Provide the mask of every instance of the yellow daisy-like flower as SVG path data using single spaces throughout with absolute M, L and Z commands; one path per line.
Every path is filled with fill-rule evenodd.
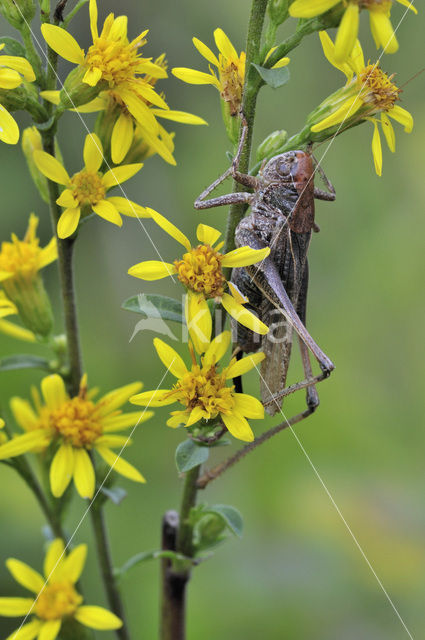
M 35 595 L 31 597 L 0 597 L 0 615 L 7 617 L 31 616 L 31 620 L 14 631 L 6 640 L 55 640 L 68 620 L 74 620 L 87 627 L 98 630 L 114 630 L 122 627 L 122 622 L 115 614 L 101 607 L 83 605 L 83 598 L 76 589 L 76 585 L 83 571 L 87 554 L 87 545 L 82 544 L 74 548 L 69 554 L 65 554 L 65 547 L 62 539 L 56 539 L 50 543 L 44 560 L 43 575 L 23 562 L 14 558 L 9 558 L 6 562 L 7 568 L 17 583 Z
M 259 400 L 249 395 L 235 392 L 233 386 L 228 386 L 227 381 L 248 372 L 264 359 L 264 354 L 260 352 L 244 357 L 238 361 L 233 357 L 228 366 L 223 367 L 220 372 L 217 365 L 228 349 L 231 339 L 231 332 L 225 331 L 212 340 L 209 332 L 208 343 L 203 345 L 202 350 L 197 349 L 198 358 L 190 342 L 189 347 L 192 362 L 189 369 L 182 358 L 174 349 L 158 338 L 154 338 L 154 345 L 159 357 L 168 370 L 178 380 L 171 389 L 147 391 L 130 398 L 130 402 L 137 405 L 159 407 L 179 403 L 185 408 L 172 412 L 167 425 L 175 429 L 181 425 L 189 427 L 202 420 L 213 421 L 219 418 L 234 437 L 247 442 L 254 440 L 254 436 L 247 419 L 264 419 L 264 409 Z
M 206 300 L 211 298 L 221 302 L 226 311 L 241 324 L 262 335 L 267 333 L 268 329 L 256 316 L 243 306 L 246 301 L 234 289 L 230 288 L 231 295 L 225 291 L 228 284 L 223 273 L 223 268 L 242 267 L 258 263 L 270 254 L 270 248 L 258 250 L 252 249 L 248 246 L 238 248 L 225 254 L 219 252 L 224 243 L 216 244 L 221 235 L 219 231 L 205 224 L 198 224 L 197 231 L 198 246 L 192 246 L 188 238 L 172 223 L 153 209 L 146 208 L 155 222 L 186 249 L 186 253 L 172 263 L 153 260 L 139 263 L 130 268 L 128 273 L 143 280 L 153 281 L 175 274 L 188 291 L 188 324 L 199 328 L 200 339 L 208 333 L 208 325 L 211 319 Z
M 48 179 L 66 187 L 56 202 L 65 209 L 58 222 L 57 231 L 59 238 L 66 238 L 72 235 L 77 229 L 81 216 L 86 216 L 93 212 L 102 218 L 118 226 L 122 226 L 121 214 L 133 217 L 147 217 L 145 209 L 123 197 L 106 197 L 107 191 L 132 177 L 143 167 L 142 163 L 123 165 L 109 170 L 103 174 L 99 171 L 104 157 L 101 141 L 95 133 L 86 135 L 84 147 L 84 159 L 85 167 L 71 177 L 58 159 L 43 151 L 34 151 L 34 160 L 37 167 Z
M 50 468 L 50 482 L 52 494 L 58 498 L 62 496 L 72 479 L 80 496 L 84 498 L 92 498 L 95 490 L 95 473 L 89 452 L 94 450 L 118 473 L 136 482 L 145 482 L 144 478 L 134 467 L 117 455 L 112 449 L 129 444 L 128 438 L 114 433 L 144 422 L 152 416 L 152 411 L 141 414 L 137 412 L 123 413 L 119 410 L 131 396 L 142 388 L 142 384 L 136 382 L 122 387 L 108 393 L 98 400 L 94 400 L 95 391 L 88 392 L 85 375 L 82 380 L 78 396 L 71 397 L 67 394 L 63 380 L 59 375 L 55 374 L 44 378 L 41 383 L 41 388 L 44 404 L 41 400 L 37 390 L 33 389 L 34 409 L 28 401 L 17 397 L 12 398 L 10 405 L 16 421 L 26 433 L 14 437 L 0 447 L 0 460 L 18 456 L 28 452 L 42 452 L 53 444 L 56 449 Z
M 210 73 L 200 71 L 182 67 L 173 68 L 172 73 L 178 78 L 187 83 L 196 85 L 211 84 L 217 88 L 224 102 L 228 103 L 230 115 L 235 117 L 240 111 L 245 74 L 246 53 L 242 51 L 239 55 L 228 37 L 221 28 L 217 28 L 214 32 L 215 43 L 219 52 L 218 58 L 209 47 L 195 37 L 192 40 L 194 45 L 201 55 L 211 64 L 217 68 L 218 74 L 209 65 Z M 273 68 L 283 67 L 289 63 L 289 58 L 285 57 L 278 61 Z M 267 60 L 276 47 L 273 47 L 266 56 Z
M 12 90 L 20 86 L 24 80 L 32 82 L 36 79 L 34 72 L 30 64 L 24 57 L 14 56 L 0 54 L 0 90 Z M 16 144 L 19 139 L 19 129 L 15 120 L 3 105 L 0 102 L 0 140 L 8 144 Z M 6 45 L 0 44 L 0 52 Z
M 335 44 L 335 59 L 340 63 L 345 61 L 349 56 L 353 48 L 358 35 L 360 10 L 365 9 L 369 11 L 371 33 L 377 47 L 382 46 L 385 53 L 395 53 L 398 49 L 399 45 L 392 26 L 390 17 L 393 0 L 342 0 L 345 9 L 339 28 Z M 294 0 L 289 9 L 290 15 L 297 18 L 311 18 L 319 15 L 340 4 L 341 0 Z M 401 4 L 417 14 L 417 11 L 410 0 L 396 0 Z
M 392 82 L 393 76 L 389 76 L 379 68 L 379 64 L 365 64 L 363 52 L 358 40 L 351 54 L 346 63 L 340 64 L 335 57 L 335 46 L 326 32 L 320 32 L 320 37 L 325 55 L 332 64 L 347 76 L 347 84 L 341 91 L 338 101 L 332 113 L 311 127 L 311 132 L 319 132 L 339 124 L 354 117 L 361 119 L 368 119 L 373 123 L 374 129 L 372 144 L 372 149 L 376 172 L 380 176 L 382 172 L 382 150 L 379 131 L 380 124 L 390 151 L 395 152 L 395 133 L 389 118 L 391 118 L 403 125 L 406 132 L 410 133 L 413 128 L 413 118 L 408 111 L 396 104 L 399 99 L 400 89 Z M 380 119 L 375 119 L 375 115 L 380 115 Z
M 4 292 L 0 290 L 0 332 L 6 335 L 29 342 L 35 342 L 36 340 L 34 333 L 14 323 L 4 319 L 5 317 L 17 314 L 18 310 L 15 304 L 7 298 Z
M 89 0 L 90 24 L 93 41 L 86 54 L 70 33 L 60 27 L 49 24 L 42 25 L 42 33 L 48 45 L 62 57 L 86 70 L 82 82 L 94 87 L 101 82 L 106 83 L 116 102 L 125 107 L 138 123 L 145 135 L 163 156 L 170 158 L 159 137 L 159 125 L 156 119 L 156 115 L 148 105 L 152 105 L 160 110 L 168 110 L 168 106 L 164 100 L 155 90 L 151 82 L 152 78 L 158 79 L 167 77 L 167 72 L 161 65 L 153 62 L 151 58 L 141 58 L 138 50 L 146 44 L 147 29 L 130 42 L 127 36 L 127 16 L 115 16 L 111 13 L 107 16 L 100 35 L 98 29 L 98 13 L 96 0 Z

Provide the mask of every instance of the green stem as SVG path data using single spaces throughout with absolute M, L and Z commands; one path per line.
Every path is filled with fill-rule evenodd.
M 86 5 L 89 1 L 90 0 L 79 0 L 79 1 L 69 14 L 67 16 L 63 22 L 62 26 L 65 30 L 66 29 L 71 21 L 80 10 L 82 7 Z
M 191 509 L 195 506 L 198 488 L 197 487 L 197 482 L 200 472 L 201 466 L 199 465 L 188 471 L 186 475 L 179 517 L 179 527 L 177 537 L 176 550 L 186 557 L 193 557 L 193 527 L 189 521 Z
M 65 328 L 67 339 L 70 369 L 69 380 L 69 390 L 71 395 L 78 395 L 82 373 L 81 354 L 74 282 L 73 263 L 73 252 L 75 239 L 70 238 L 64 239 L 58 239 L 58 258 L 64 314 Z M 49 205 L 52 223 L 55 232 L 57 235 L 57 224 L 61 214 L 61 208 L 55 203 L 59 196 L 59 189 L 57 184 L 48 179 Z M 43 149 L 53 156 L 55 155 L 54 140 L 54 135 L 50 132 L 43 136 Z
M 115 632 L 117 637 L 121 640 L 130 640 L 130 637 L 125 617 L 124 607 L 114 573 L 111 553 L 104 513 L 101 505 L 94 502 L 91 507 L 90 512 L 98 556 L 100 566 L 109 604 L 112 610 L 123 622 L 123 626 Z
M 31 65 L 35 73 L 37 82 L 40 87 L 44 87 L 45 80 L 44 75 L 42 68 L 41 60 L 35 48 L 30 29 L 27 23 L 25 21 L 20 28 L 20 33 L 26 50 L 27 58 Z
M 242 102 L 242 111 L 248 126 L 248 131 L 242 152 L 239 170 L 243 173 L 248 173 L 252 142 L 252 138 L 257 97 L 262 83 L 260 76 L 252 65 L 261 62 L 261 38 L 267 5 L 267 0 L 253 0 L 252 5 L 247 37 L 246 52 L 246 74 Z M 226 236 L 225 253 L 235 248 L 234 237 L 236 228 L 243 216 L 246 208 L 244 204 L 235 204 L 230 207 L 227 225 Z M 243 191 L 244 187 L 234 180 L 233 192 Z

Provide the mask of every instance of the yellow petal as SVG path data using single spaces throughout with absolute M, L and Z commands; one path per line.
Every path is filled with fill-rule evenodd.
M 43 589 L 45 582 L 44 578 L 36 571 L 21 561 L 10 557 L 6 562 L 6 566 L 11 574 L 18 583 L 25 588 L 37 594 Z
M 58 90 L 47 90 L 45 91 L 41 91 L 40 93 L 40 97 L 41 97 L 45 100 L 53 104 L 58 105 L 60 104 L 60 91 Z
M 148 411 L 141 412 L 137 411 L 122 414 L 118 416 L 113 416 L 103 421 L 103 432 L 106 433 L 118 431 L 143 423 L 150 419 L 155 413 Z
M 111 142 L 111 157 L 114 164 L 119 164 L 123 161 L 131 146 L 133 139 L 134 131 L 133 118 L 125 113 L 121 113 L 114 126 L 112 131 Z
M 125 477 L 136 482 L 142 483 L 147 482 L 137 469 L 114 452 L 106 447 L 100 446 L 96 446 L 96 449 L 101 457 L 105 460 L 106 463 L 110 465 L 113 470 Z
M 97 3 L 96 0 L 90 0 L 89 6 L 90 26 L 93 42 L 98 38 L 98 29 L 97 25 L 98 17 Z
M 58 255 L 57 250 L 57 243 L 56 238 L 52 238 L 51 240 L 41 252 L 39 264 L 39 269 L 43 268 L 52 262 L 56 260 Z
M 143 99 L 139 98 L 135 93 L 121 89 L 117 89 L 116 91 L 119 97 L 121 98 L 128 110 L 135 119 L 139 123 L 154 134 L 158 133 L 159 126 L 149 108 Z
M 23 435 L 13 437 L 4 444 L 0 446 L 0 460 L 4 460 L 10 458 L 18 456 L 31 451 L 38 451 L 48 446 L 51 440 L 48 429 L 37 429 L 36 431 L 32 431 Z
M 214 32 L 214 37 L 216 45 L 218 49 L 223 56 L 228 59 L 237 59 L 238 55 L 233 45 L 228 37 L 221 28 L 217 28 Z
M 116 167 L 108 171 L 103 177 L 102 182 L 106 189 L 109 189 L 118 185 L 124 182 L 132 177 L 143 167 L 143 163 L 134 163 L 136 164 L 121 165 L 123 166 Z
M 85 565 L 87 554 L 87 544 L 81 544 L 71 551 L 68 556 L 64 557 L 60 569 L 60 579 L 68 580 L 74 584 L 79 580 L 83 571 Z M 58 576 L 55 572 L 55 579 L 58 580 Z
M 215 55 L 208 46 L 207 46 L 197 38 L 193 36 L 192 41 L 194 45 L 199 52 L 207 61 L 211 63 L 217 67 L 219 66 L 219 61 Z
M 175 411 L 177 412 L 172 412 L 172 414 L 170 418 L 166 421 L 166 425 L 174 429 L 186 424 L 188 417 L 187 413 L 183 411 Z
M 105 199 L 92 206 L 93 211 L 98 215 L 104 219 L 120 227 L 122 226 L 123 222 L 121 217 L 114 205 L 108 200 Z
M 335 43 L 335 58 L 337 62 L 341 63 L 346 61 L 350 54 L 355 44 L 357 38 L 359 27 L 359 8 L 358 4 L 350 2 L 347 7 L 339 27 Z
M 399 47 L 398 42 L 391 23 L 389 16 L 381 10 L 379 11 L 371 9 L 369 12 L 371 29 L 378 47 L 380 44 L 383 48 L 385 53 L 391 54 L 396 52 Z
M 268 247 L 263 249 L 255 250 L 248 246 L 243 246 L 225 254 L 222 261 L 222 266 L 227 267 L 241 267 L 259 263 L 270 254 L 270 248 Z
M 404 128 L 405 132 L 409 133 L 412 131 L 414 122 L 411 114 L 407 110 L 397 105 L 391 109 L 387 112 L 389 116 L 401 124 Z
M 195 406 L 192 410 L 185 424 L 186 427 L 192 426 L 192 425 L 197 423 L 198 422 L 204 417 L 205 417 L 206 412 L 203 408 L 199 406 Z
M 71 189 L 65 189 L 56 201 L 56 203 L 60 205 L 61 207 L 70 208 L 78 208 L 78 202 L 74 197 L 72 192 Z
M 69 444 L 62 444 L 57 451 L 52 461 L 50 468 L 50 484 L 52 493 L 54 497 L 59 498 L 62 496 L 69 484 L 73 476 L 74 470 L 74 452 L 73 447 Z
M 179 79 L 187 83 L 197 85 L 211 84 L 219 88 L 220 84 L 218 80 L 215 75 L 211 73 L 209 74 L 199 71 L 188 68 L 178 67 L 171 70 L 172 74 Z
M 97 172 L 100 168 L 102 164 L 103 160 L 103 149 L 102 144 L 96 133 L 91 133 L 86 136 L 85 141 L 83 154 L 85 166 L 88 171 L 93 172 Z
M 17 123 L 7 110 L 0 103 L 0 140 L 7 144 L 16 144 L 19 139 L 19 129 Z
M 382 176 L 382 147 L 381 142 L 378 125 L 376 121 L 374 121 L 374 131 L 372 141 L 372 151 L 374 162 L 376 172 L 378 176 Z
M 51 620 L 44 622 L 42 626 L 38 636 L 38 640 L 55 640 L 59 634 L 62 623 L 61 619 L 57 620 Z
M 188 371 L 184 362 L 180 355 L 171 347 L 159 338 L 155 338 L 153 341 L 154 346 L 160 359 L 171 374 L 178 378 L 182 378 Z
M 292 17 L 301 18 L 311 18 L 321 14 L 327 11 L 337 4 L 338 4 L 339 0 L 295 0 L 289 8 L 289 12 Z
M 131 403 L 137 405 L 151 407 L 155 407 L 166 406 L 174 403 L 175 399 L 172 394 L 172 390 L 168 389 L 158 389 L 156 390 L 148 391 L 135 395 L 129 399 Z
M 203 296 L 189 291 L 185 298 L 185 314 L 186 322 L 189 334 L 195 348 L 198 354 L 204 353 L 207 349 L 210 343 L 212 330 L 212 320 L 208 305 Z
M 105 416 L 110 414 L 125 404 L 130 398 L 134 394 L 141 390 L 143 386 L 141 382 L 134 382 L 122 386 L 107 393 L 97 402 L 98 407 L 102 416 Z
M 114 434 L 110 434 L 106 435 L 102 435 L 96 439 L 94 445 L 96 448 L 101 447 L 106 447 L 110 449 L 119 448 L 121 449 L 126 446 L 132 444 L 132 439 L 128 436 L 121 436 Z
M 270 68 L 275 69 L 281 68 L 287 66 L 290 62 L 290 58 L 288 57 L 283 57 L 275 63 L 275 64 Z
M 120 628 L 122 624 L 121 620 L 112 613 L 105 609 L 95 606 L 82 606 L 77 609 L 74 617 L 77 621 L 86 626 L 94 629 L 103 630 L 111 630 Z
M 174 147 L 171 136 L 160 126 L 157 134 L 161 134 L 161 138 L 154 134 L 153 134 L 138 122 L 138 130 L 145 143 L 151 148 L 152 154 L 157 153 L 168 163 L 172 165 L 176 165 L 176 162 L 172 154 Z
M 202 243 L 208 245 L 212 247 L 221 235 L 221 232 L 214 228 L 210 226 L 201 223 L 198 225 L 196 233 L 198 241 Z
M 164 278 L 176 273 L 177 272 L 176 267 L 172 264 L 159 261 L 155 261 L 146 261 L 135 265 L 128 270 L 128 274 L 141 279 L 151 281 Z
M 18 72 L 11 69 L 0 68 L 0 89 L 10 90 L 18 87 L 22 83 L 22 79 Z M 2 58 L 0 62 L 3 62 Z
M 6 640 L 34 640 L 38 634 L 41 628 L 43 623 L 41 620 L 36 619 L 31 622 L 24 625 L 10 634 Z
M 2 55 L 0 61 L 1 66 L 10 68 L 16 71 L 24 77 L 26 81 L 31 82 L 35 81 L 36 77 L 32 67 L 26 58 L 18 56 L 14 56 Z
M 233 412 L 232 414 L 221 414 L 222 419 L 229 432 L 236 438 L 246 442 L 252 442 L 254 439 L 254 435 L 248 422 L 242 415 L 237 412 Z
M 235 402 L 235 407 L 238 412 L 247 418 L 256 419 L 264 419 L 264 408 L 260 401 L 256 398 L 250 395 L 242 393 L 234 393 L 233 395 Z
M 30 598 L 16 598 L 0 597 L 0 615 L 7 617 L 17 617 L 27 615 L 32 608 L 34 604 L 34 600 Z
M 83 82 L 88 85 L 94 87 L 97 85 L 100 80 L 102 76 L 102 72 L 100 68 L 96 67 L 92 67 L 87 70 L 83 78 Z
M 265 358 L 265 354 L 261 352 L 256 353 L 244 357 L 238 361 L 234 360 L 229 366 L 226 370 L 226 379 L 229 379 L 240 376 L 246 373 L 258 365 Z
M 232 296 L 235 300 L 237 302 L 240 304 L 245 304 L 249 302 L 249 301 L 248 297 L 244 295 L 236 285 L 230 281 L 228 281 L 228 284 L 229 290 Z
M 57 410 L 68 398 L 64 382 L 61 376 L 54 374 L 44 377 L 41 383 L 41 388 L 47 407 L 51 410 Z
M 230 344 L 231 340 L 231 331 L 224 331 L 213 339 L 209 345 L 205 353 L 203 360 L 204 364 L 216 364 L 223 357 L 227 350 Z
M 51 181 L 64 185 L 69 185 L 70 181 L 69 175 L 61 163 L 53 156 L 41 150 L 35 150 L 33 156 L 34 162 L 39 170 Z
M 208 123 L 203 119 L 190 113 L 181 111 L 173 110 L 168 110 L 152 108 L 151 111 L 156 117 L 159 117 L 173 121 L 185 124 L 196 125 L 205 125 Z
M 177 227 L 161 214 L 154 210 L 148 207 L 146 209 L 158 226 L 159 226 L 172 237 L 186 248 L 187 252 L 191 250 L 191 245 L 188 239 Z
M 319 35 L 323 51 L 325 56 L 330 63 L 345 74 L 347 78 L 351 78 L 353 76 L 353 72 L 349 65 L 345 63 L 340 63 L 336 60 L 335 55 L 335 46 L 330 37 L 326 31 L 320 31 Z
M 346 101 L 331 115 L 311 127 L 311 131 L 315 132 L 319 132 L 343 122 L 347 119 L 353 117 L 363 104 L 362 100 L 357 96 L 353 97 Z
M 409 9 L 410 9 L 416 14 L 418 13 L 417 9 L 413 6 L 412 0 L 397 0 L 398 2 Z
M 247 327 L 252 331 L 261 335 L 266 335 L 270 329 L 261 321 L 248 309 L 239 303 L 229 294 L 225 293 L 222 297 L 222 305 L 231 316 L 239 323 Z
M 74 481 L 77 491 L 82 498 L 87 498 L 91 499 L 93 497 L 95 489 L 95 474 L 92 463 L 86 449 L 75 449 L 74 451 Z
M 381 113 L 381 121 L 382 129 L 388 145 L 389 149 L 393 152 L 395 152 L 395 133 L 391 122 L 386 113 Z
M 72 235 L 76 230 L 78 226 L 80 218 L 81 212 L 80 208 L 67 208 L 62 214 L 58 222 L 57 231 L 59 238 L 64 239 Z
M 22 399 L 18 397 L 12 397 L 10 401 L 10 407 L 14 417 L 17 423 L 26 431 L 30 431 L 37 427 L 39 420 L 30 403 L 26 400 Z
M 145 208 L 124 197 L 119 197 L 113 196 L 106 199 L 109 202 L 117 209 L 119 213 L 135 218 L 149 218 L 150 215 Z
M 37 341 L 36 337 L 34 333 L 15 324 L 6 320 L 0 319 L 0 332 L 17 339 L 33 343 Z
M 63 540 L 57 538 L 51 542 L 47 551 L 44 563 L 44 574 L 45 578 L 51 580 L 52 574 L 57 570 L 58 570 L 64 557 L 64 545 Z
M 72 63 L 80 65 L 84 63 L 84 52 L 80 47 L 75 39 L 66 30 L 54 25 L 48 24 L 43 24 L 41 27 L 42 34 L 49 47 L 61 56 Z

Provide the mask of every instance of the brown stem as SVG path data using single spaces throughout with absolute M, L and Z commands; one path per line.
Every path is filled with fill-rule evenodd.
M 305 411 L 296 415 L 290 419 L 286 420 L 265 432 L 259 437 L 238 451 L 233 455 L 219 465 L 212 469 L 206 470 L 202 476 L 197 480 L 197 489 L 204 489 L 213 480 L 219 477 L 228 469 L 238 462 L 245 456 L 252 451 L 275 435 L 301 421 L 308 417 L 313 413 L 313 409 L 306 409 Z

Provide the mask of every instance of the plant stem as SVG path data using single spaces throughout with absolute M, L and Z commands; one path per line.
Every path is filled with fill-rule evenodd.
M 252 137 L 255 115 L 257 96 L 262 83 L 259 75 L 251 63 L 261 63 L 261 38 L 267 4 L 267 0 L 253 0 L 248 29 L 246 49 L 246 74 L 242 102 L 242 111 L 248 126 L 248 131 L 242 152 L 239 170 L 243 173 L 248 173 L 252 142 Z M 235 204 L 230 207 L 227 225 L 226 236 L 225 253 L 235 248 L 234 240 L 235 229 L 242 218 L 246 208 L 244 204 Z M 234 180 L 233 191 L 238 192 L 245 189 Z
M 187 566 L 179 566 L 164 560 L 162 564 L 162 596 L 160 640 L 185 640 L 186 634 L 186 589 L 192 572 Z M 194 557 L 193 540 L 193 527 L 189 520 L 191 509 L 195 506 L 198 489 L 197 483 L 202 466 L 198 465 L 186 473 L 180 513 L 170 511 L 165 514 L 162 527 L 162 549 L 167 550 L 174 550 L 188 558 Z
M 20 28 L 20 33 L 26 50 L 27 58 L 31 65 L 35 73 L 37 82 L 40 87 L 44 87 L 44 74 L 42 70 L 41 60 L 35 48 L 34 43 L 32 39 L 31 31 L 27 23 L 23 22 Z
M 115 632 L 117 637 L 121 640 L 130 640 L 130 637 L 125 617 L 124 607 L 113 570 L 112 558 L 103 508 L 94 502 L 91 507 L 90 512 L 100 567 L 109 604 L 112 610 L 123 622 L 123 626 Z

